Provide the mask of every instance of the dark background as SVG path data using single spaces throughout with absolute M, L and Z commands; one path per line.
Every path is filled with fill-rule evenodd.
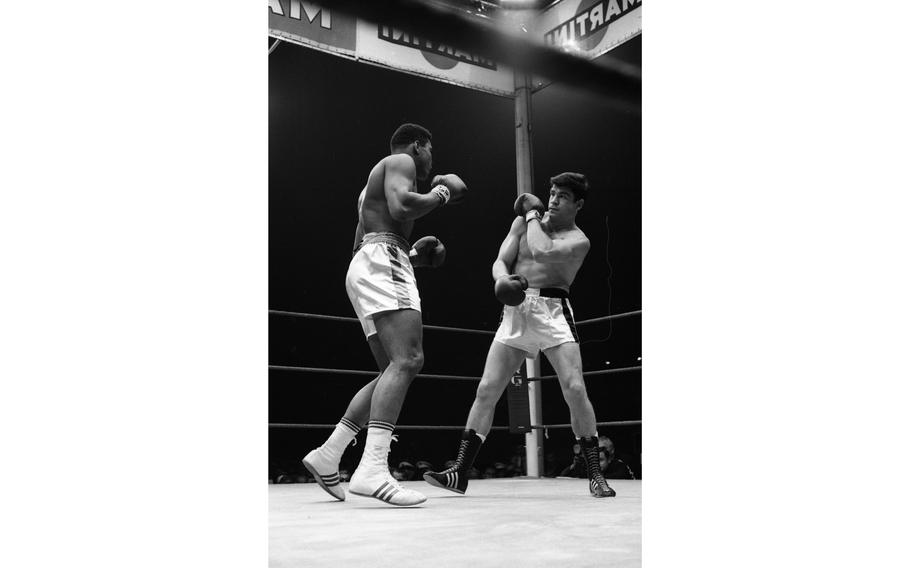
M 447 244 L 447 260 L 442 268 L 417 270 L 424 323 L 494 331 L 502 308 L 493 296 L 490 268 L 513 217 L 511 206 L 516 194 L 514 108 L 512 100 L 343 59 L 284 42 L 269 57 L 269 307 L 273 309 L 354 317 L 343 285 L 356 225 L 355 203 L 371 167 L 389 152 L 388 139 L 402 122 L 420 123 L 434 134 L 434 173 L 459 173 L 471 190 L 465 203 L 442 209 L 416 221 L 411 240 L 433 233 Z M 566 170 L 588 174 L 592 189 L 576 221 L 593 245 L 571 289 L 576 320 L 641 309 L 641 117 L 595 95 L 553 84 L 535 94 L 531 103 L 535 193 L 545 198 L 551 176 Z M 269 364 L 373 370 L 375 366 L 359 324 L 273 316 L 269 316 Z M 336 424 L 352 395 L 369 379 L 361 376 L 327 375 L 272 370 L 269 374 L 269 422 Z M 417 378 L 409 391 L 398 424 L 464 425 L 474 394 L 474 383 Z M 641 316 L 579 326 L 585 371 L 636 365 L 641 354 Z M 425 373 L 480 376 L 492 336 L 436 331 L 424 331 Z M 641 419 L 641 373 L 633 372 L 587 377 L 588 391 L 599 421 Z M 398 430 L 399 443 L 393 443 L 390 461 L 427 459 L 437 466 L 454 457 L 460 432 Z M 322 442 L 330 431 L 271 428 L 268 436 L 271 466 L 295 471 L 305 453 Z M 477 460 L 480 468 L 523 452 L 524 436 L 492 431 Z M 628 426 L 598 429 L 614 440 L 618 452 L 640 476 L 641 428 Z M 571 464 L 572 435 L 569 429 L 550 429 L 544 444 L 548 470 Z M 568 423 L 568 411 L 555 381 L 544 381 L 543 423 Z M 611 56 L 641 65 L 641 35 L 611 52 Z M 342 466 L 353 469 L 359 459 L 362 442 L 347 451 Z M 497 408 L 494 425 L 509 425 L 505 395 Z M 543 357 L 542 373 L 553 373 Z

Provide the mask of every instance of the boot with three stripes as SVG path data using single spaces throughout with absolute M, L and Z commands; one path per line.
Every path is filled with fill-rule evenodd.
M 613 497 L 617 494 L 607 483 L 601 472 L 598 439 L 596 436 L 588 438 L 581 438 L 580 442 L 582 453 L 586 466 L 589 483 L 589 489 L 591 494 L 595 497 Z
M 426 501 L 426 496 L 416 491 L 403 488 L 391 475 L 387 469 L 370 469 L 361 467 L 357 468 L 350 481 L 349 490 L 351 494 L 366 497 L 372 497 L 392 505 L 401 506 L 411 506 L 418 505 Z
M 466 430 L 463 434 L 455 464 L 451 467 L 439 472 L 426 472 L 423 476 L 424 480 L 432 485 L 461 494 L 465 494 L 468 483 L 467 471 L 471 468 L 482 443 L 481 439 L 474 430 Z
M 313 477 L 320 487 L 335 498 L 341 501 L 345 500 L 345 491 L 340 485 L 340 478 L 338 470 L 339 463 L 346 447 L 354 440 L 361 427 L 349 418 L 343 416 L 328 439 L 319 447 L 309 452 L 303 459 L 303 464 Z
M 367 497 L 371 497 L 395 506 L 411 506 L 418 505 L 426 501 L 426 496 L 416 491 L 404 488 L 391 476 L 388 465 L 388 456 L 394 424 L 377 420 L 370 420 L 367 437 L 361 461 L 351 477 L 348 489 L 351 494 Z
M 320 447 L 309 452 L 302 460 L 303 464 L 313 477 L 320 487 L 336 499 L 341 501 L 345 501 L 345 494 L 344 490 L 340 485 L 340 478 L 338 470 L 338 462 L 330 459 L 326 457 L 324 448 Z

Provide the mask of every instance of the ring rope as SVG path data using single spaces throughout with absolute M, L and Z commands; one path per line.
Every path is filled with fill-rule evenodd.
M 278 423 L 269 423 L 270 428 L 314 429 L 334 429 L 338 424 L 300 424 Z M 422 429 L 431 430 L 459 430 L 463 431 L 465 429 L 463 425 L 459 426 L 440 425 L 436 426 L 422 425 L 396 425 L 394 429 L 409 430 L 418 430 Z M 509 426 L 492 426 L 491 430 L 509 430 Z
M 303 318 L 318 319 L 334 321 L 359 322 L 357 318 L 341 316 L 337 316 L 276 310 L 270 309 L 268 314 Z M 627 312 L 583 320 L 575 322 L 575 326 L 612 320 L 642 314 L 642 310 L 636 310 Z M 429 330 L 452 331 L 488 335 L 495 335 L 495 331 L 432 325 L 427 324 L 422 327 Z
M 592 323 L 617 319 L 634 315 L 638 315 L 642 314 L 642 310 L 636 310 L 634 311 L 626 312 L 584 320 L 575 322 L 575 326 L 585 324 Z
M 274 370 L 304 372 L 336 374 L 348 374 L 372 376 L 376 377 L 380 372 L 376 371 L 353 370 L 291 366 L 269 365 L 269 370 Z M 452 375 L 432 374 L 417 374 L 414 378 L 426 378 L 452 380 L 479 381 L 482 377 Z
M 463 430 L 466 428 L 462 425 L 396 425 L 395 430 Z M 306 424 L 284 423 L 269 423 L 269 428 L 306 429 L 334 429 L 338 424 Z M 642 420 L 626 420 L 624 421 L 613 421 L 597 422 L 595 426 L 619 426 L 642 425 Z M 551 425 L 531 425 L 530 428 L 535 429 L 564 428 L 570 428 L 572 424 L 553 424 Z M 510 430 L 509 426 L 491 426 L 491 430 Z
M 619 368 L 599 370 L 583 372 L 582 376 L 602 375 L 630 371 L 639 370 L 643 367 L 639 366 L 620 367 Z M 547 375 L 539 377 L 531 377 L 527 378 L 527 381 L 536 381 L 557 379 L 559 376 L 555 375 Z
M 281 315 L 285 316 L 338 321 L 359 322 L 358 318 L 326 315 L 307 313 L 293 312 L 281 310 L 275 310 L 269 309 L 269 315 Z M 423 329 L 445 331 L 453 331 L 478 334 L 487 335 L 495 335 L 494 331 L 452 327 L 431 325 L 423 325 Z
M 276 365 L 268 365 L 269 370 L 334 374 L 348 374 L 366 376 L 378 376 L 379 372 L 375 371 L 340 369 Z M 423 378 L 449 380 L 476 381 L 480 381 L 483 377 L 455 375 L 433 374 L 427 374 L 419 373 L 414 378 Z M 581 376 L 602 375 L 636 370 L 640 370 L 642 366 L 634 366 L 632 367 L 623 367 L 612 369 L 599 370 L 583 372 Z M 558 379 L 557 375 L 548 375 L 544 376 L 527 378 L 528 381 L 536 381 Z
M 622 426 L 641 425 L 643 420 L 625 420 L 623 421 L 613 421 L 597 422 L 595 426 Z M 565 424 L 539 425 L 531 425 L 530 428 L 535 429 L 564 428 L 571 428 L 572 424 L 569 423 Z

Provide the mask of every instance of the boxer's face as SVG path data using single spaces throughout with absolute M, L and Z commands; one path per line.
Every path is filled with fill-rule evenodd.
M 423 180 L 427 178 L 432 170 L 432 143 L 428 141 L 424 144 L 420 144 L 418 141 L 415 145 L 415 153 L 414 158 L 417 169 L 417 175 L 418 179 Z
M 550 190 L 547 213 L 548 212 L 551 218 L 560 219 L 574 219 L 584 200 L 576 201 L 573 191 L 563 188 L 553 185 Z

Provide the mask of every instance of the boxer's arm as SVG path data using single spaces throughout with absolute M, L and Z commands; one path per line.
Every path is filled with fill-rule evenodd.
M 433 193 L 423 194 L 411 191 L 415 185 L 416 177 L 416 167 L 412 158 L 405 154 L 397 154 L 389 157 L 385 165 L 384 188 L 387 203 L 390 214 L 395 221 L 407 221 L 419 218 L 434 210 L 441 205 L 441 200 Z
M 356 251 L 360 245 L 364 235 L 363 227 L 361 222 L 359 222 L 355 231 L 355 236 L 352 251 Z
M 355 237 L 352 251 L 356 251 L 362 241 L 364 234 L 362 212 L 362 205 L 365 197 L 366 189 L 364 189 L 361 193 L 358 199 L 357 205 L 358 223 L 355 232 Z
M 509 232 L 501 244 L 498 255 L 492 266 L 492 275 L 494 281 L 502 277 L 510 274 L 510 269 L 514 264 L 518 254 L 520 239 L 525 230 L 525 220 L 517 216 L 511 226 Z
M 590 248 L 590 242 L 583 234 L 564 239 L 552 240 L 543 230 L 538 220 L 533 219 L 527 223 L 527 237 L 529 249 L 534 260 L 540 263 L 563 263 L 575 260 L 584 259 Z

